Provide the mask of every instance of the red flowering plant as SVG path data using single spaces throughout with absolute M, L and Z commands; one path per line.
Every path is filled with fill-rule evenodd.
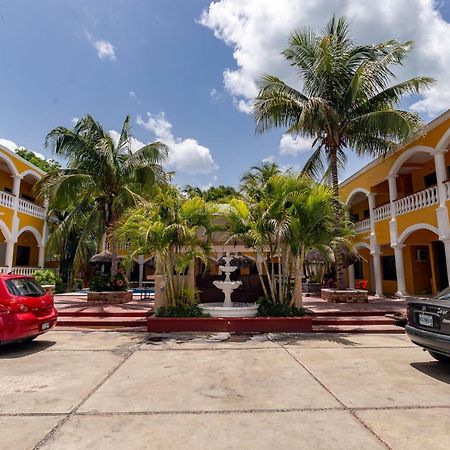
M 128 281 L 122 268 L 119 268 L 116 275 L 112 276 L 111 277 L 109 282 L 110 286 L 110 289 L 114 291 L 126 291 L 128 288 Z
M 90 290 L 94 292 L 109 291 L 126 291 L 128 288 L 128 281 L 125 276 L 125 273 L 123 269 L 119 268 L 115 276 L 111 276 L 108 274 L 101 273 L 97 273 L 91 280 L 90 285 Z

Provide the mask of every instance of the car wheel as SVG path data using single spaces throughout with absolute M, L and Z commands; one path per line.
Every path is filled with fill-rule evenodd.
M 431 351 L 429 351 L 430 355 L 435 359 L 440 362 L 450 364 L 450 357 L 442 354 Z
M 21 342 L 26 343 L 33 341 L 37 336 L 31 336 L 26 338 L 22 340 L 21 341 Z

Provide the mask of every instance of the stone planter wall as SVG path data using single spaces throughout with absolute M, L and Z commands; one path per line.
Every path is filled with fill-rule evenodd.
M 48 294 L 52 297 L 54 297 L 55 285 L 42 285 L 42 287 L 46 292 Z
M 368 290 L 348 289 L 344 290 L 330 289 L 321 289 L 321 298 L 329 302 L 336 303 L 368 303 Z
M 104 292 L 88 292 L 87 299 L 88 302 L 107 304 L 119 304 L 131 302 L 133 299 L 133 291 L 106 291 Z
M 304 292 L 304 293 L 315 294 L 321 294 L 322 283 L 317 283 L 307 282 L 303 284 Z
M 214 317 L 208 318 L 159 318 L 153 316 L 147 319 L 147 330 L 150 332 L 205 332 L 205 331 L 218 332 L 312 332 L 312 318 L 307 316 L 303 317 L 274 317 L 230 318 L 218 318 Z

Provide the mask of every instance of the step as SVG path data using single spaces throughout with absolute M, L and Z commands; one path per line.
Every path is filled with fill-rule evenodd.
M 143 318 L 147 317 L 152 314 L 152 310 L 132 311 L 91 311 L 69 310 L 61 309 L 57 311 L 59 317 L 109 317 L 138 317 Z
M 395 324 L 395 320 L 381 316 L 355 316 L 351 317 L 343 316 L 313 316 L 313 325 L 362 325 L 360 326 L 369 325 L 391 325 Z
M 345 317 L 349 316 L 353 317 L 366 316 L 384 316 L 387 314 L 394 314 L 400 311 L 387 310 L 373 311 L 362 311 L 364 310 L 358 311 L 326 311 L 314 310 L 310 309 L 314 317 L 319 317 L 317 316 L 323 317 L 327 316 L 328 317 L 338 317 L 345 316 Z
M 405 334 L 404 328 L 393 325 L 366 325 L 362 326 L 348 325 L 313 325 L 313 332 L 322 333 L 365 333 L 384 334 L 382 333 L 391 334 Z
M 101 318 L 97 317 L 66 317 L 62 318 L 58 318 L 57 327 L 84 327 L 88 328 L 93 327 L 100 328 L 123 327 L 145 327 L 147 322 L 147 318 L 141 318 L 125 317 L 121 318 L 113 317 L 105 317 Z

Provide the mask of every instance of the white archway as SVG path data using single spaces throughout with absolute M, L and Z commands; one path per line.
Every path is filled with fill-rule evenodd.
M 4 221 L 0 220 L 0 230 L 2 231 L 3 235 L 5 238 L 5 240 L 10 240 L 11 238 L 11 233 L 8 227 L 5 223 Z
M 0 152 L 0 159 L 4 161 L 7 164 L 11 171 L 13 175 L 17 176 L 20 174 L 19 173 L 16 167 L 11 158 L 10 158 L 1 151 Z M 1 145 L 0 144 L 0 149 L 6 151 L 6 152 L 10 152 L 10 150 L 5 147 Z
M 359 194 L 357 193 L 362 193 L 366 195 L 366 197 L 368 197 L 370 192 L 367 189 L 360 187 L 353 189 L 348 196 L 346 201 L 346 205 L 348 206 L 350 201 L 354 195 Z
M 363 242 L 359 242 L 354 245 L 356 249 L 361 248 L 365 248 L 369 250 L 370 252 L 371 248 L 370 250 L 370 245 L 367 243 Z
M 40 233 L 35 227 L 31 226 L 25 226 L 17 232 L 17 238 L 19 238 L 19 236 L 25 232 L 29 231 L 30 232 L 34 235 L 37 241 L 38 245 L 39 246 L 43 245 L 43 241 L 42 237 Z
M 447 129 L 447 130 L 441 138 L 436 146 L 437 149 L 441 149 L 444 148 L 445 150 L 450 143 L 450 128 Z
M 438 228 L 437 228 L 432 225 L 425 223 L 418 223 L 410 226 L 405 229 L 401 234 L 398 239 L 398 244 L 403 244 L 404 242 L 413 232 L 424 229 L 432 232 L 438 236 L 439 236 L 439 232 Z
M 29 175 L 33 176 L 38 180 L 42 178 L 42 175 L 35 171 L 36 170 L 29 169 L 19 174 L 22 179 L 26 176 Z
M 404 163 L 414 155 L 418 153 L 427 153 L 433 156 L 436 152 L 436 149 L 431 147 L 425 146 L 415 146 L 402 153 L 393 164 L 389 172 L 388 177 L 397 175 L 398 172 Z

